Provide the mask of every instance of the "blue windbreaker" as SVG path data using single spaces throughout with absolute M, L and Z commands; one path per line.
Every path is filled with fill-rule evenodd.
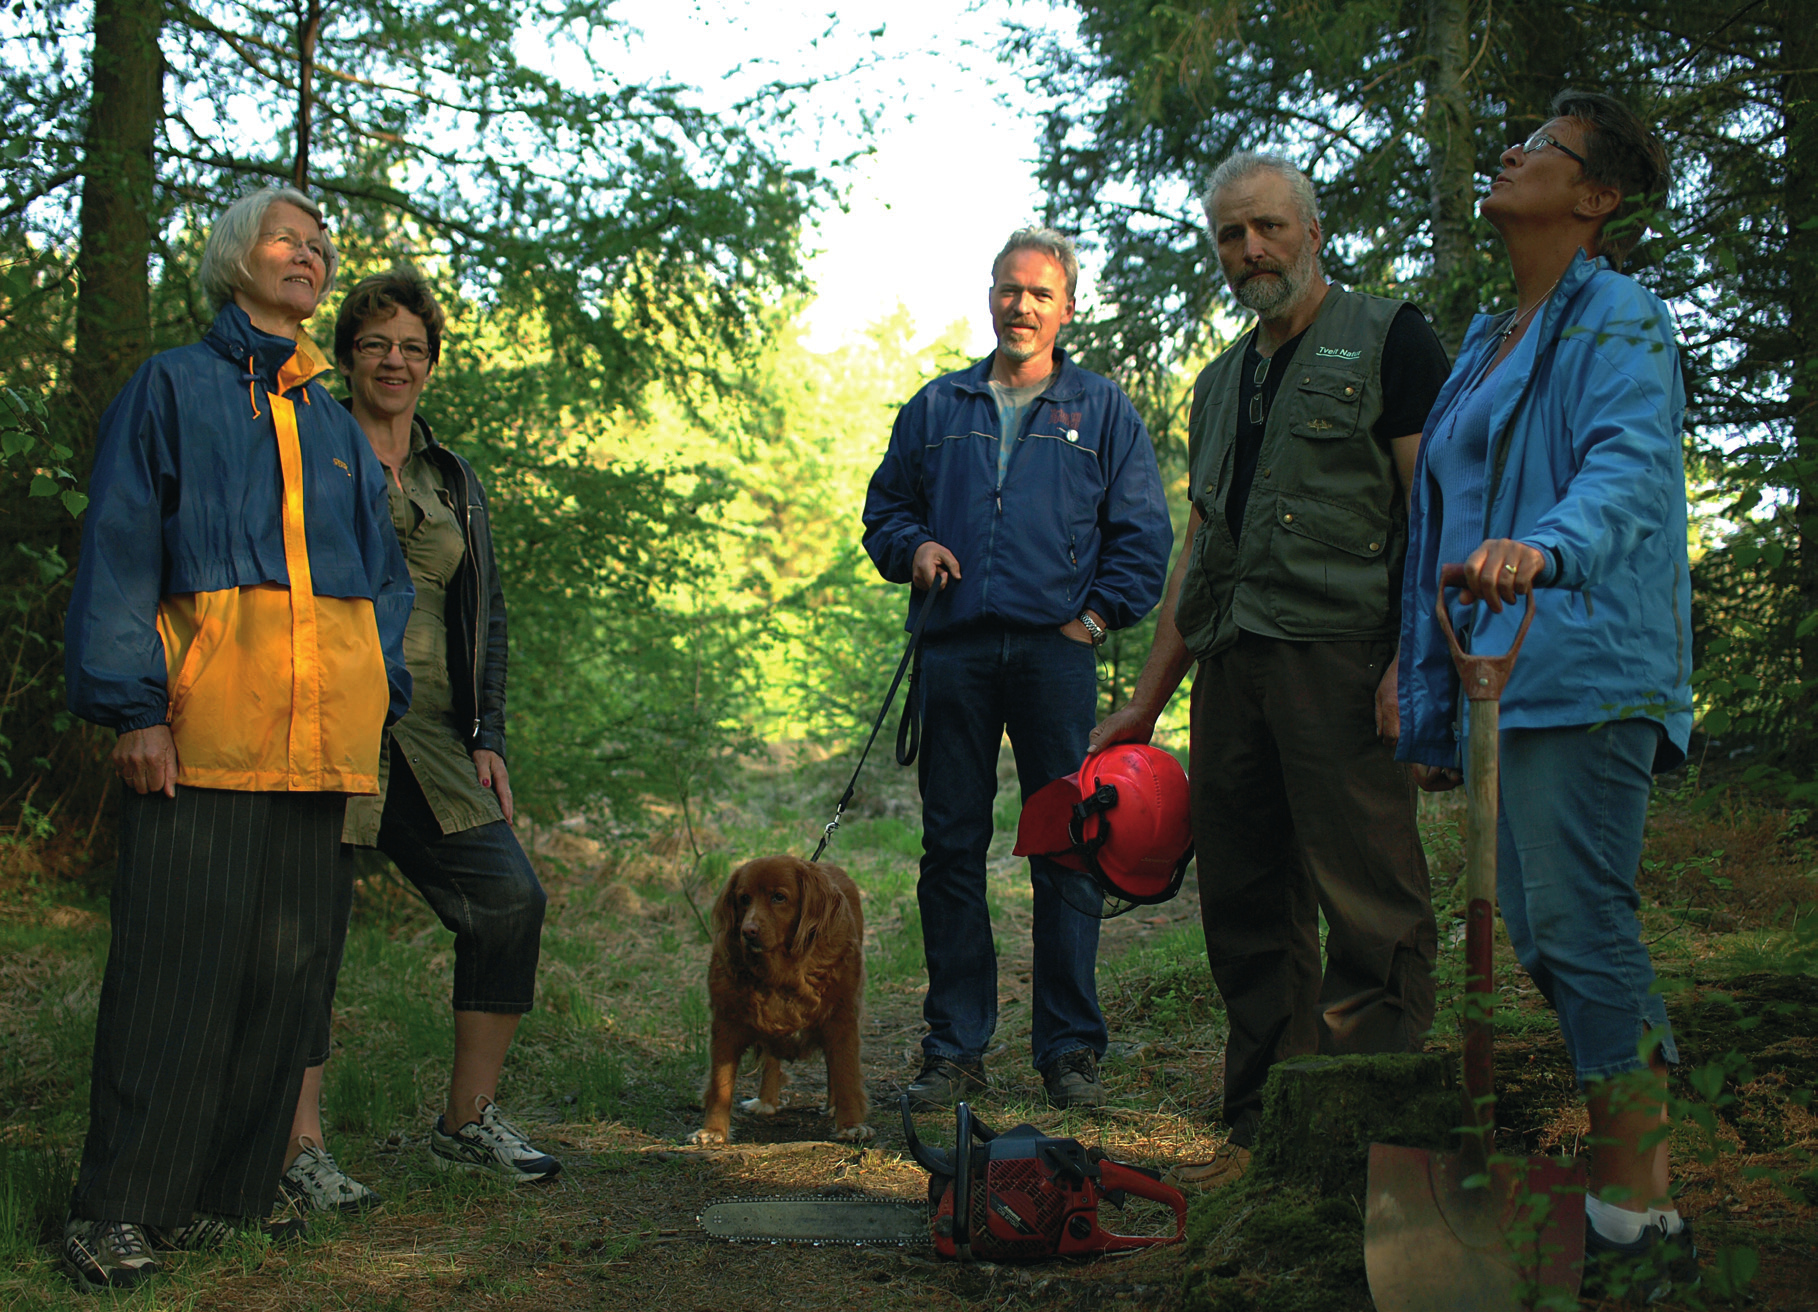
M 177 745 L 180 784 L 250 791 L 374 792 L 381 730 L 408 707 L 411 685 L 401 645 L 414 594 L 389 516 L 383 470 L 351 414 L 316 379 L 331 367 L 306 335 L 294 341 L 261 332 L 236 304 L 221 309 L 203 342 L 160 353 L 142 366 L 103 415 L 66 635 L 66 679 L 71 710 L 120 733 L 168 722 Z
M 1690 591 L 1682 430 L 1685 396 L 1673 321 L 1665 303 L 1599 259 L 1578 254 L 1519 345 L 1487 381 L 1495 389 L 1485 474 L 1485 520 L 1481 538 L 1514 538 L 1548 552 L 1557 564 L 1533 595 L 1537 613 L 1500 703 L 1503 728 L 1564 727 L 1646 714 L 1666 727 L 1655 770 L 1670 768 L 1683 759 L 1692 721 Z M 1423 446 L 1410 499 L 1410 543 L 1404 579 L 1399 677 L 1400 759 L 1449 768 L 1459 764 L 1458 681 L 1435 611 L 1441 528 L 1427 512 L 1433 496 Z M 1495 348 L 1502 318 L 1476 317 L 1425 428 L 1431 434 Z M 1493 655 L 1509 648 L 1523 614 L 1521 601 L 1496 615 L 1477 605 L 1469 634 L 1460 634 L 1465 649 Z
M 870 483 L 864 513 L 864 545 L 883 577 L 897 584 L 910 581 L 916 548 L 932 540 L 954 552 L 962 575 L 928 622 L 930 636 L 985 619 L 1017 627 L 1059 627 L 1091 608 L 1113 629 L 1137 623 L 1161 598 L 1173 535 L 1152 444 L 1130 401 L 1110 380 L 1080 368 L 1057 349 L 1054 381 L 1031 404 L 1000 484 L 998 410 L 989 385 L 992 356 L 925 385 L 898 413 L 885 457 Z M 907 621 L 913 625 L 926 594 L 913 591 Z

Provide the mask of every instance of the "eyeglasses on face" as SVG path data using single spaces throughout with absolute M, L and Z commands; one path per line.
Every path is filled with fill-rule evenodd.
M 1552 146 L 1579 163 L 1581 167 L 1588 167 L 1585 157 L 1562 143 L 1554 136 L 1544 131 L 1537 131 L 1524 142 L 1521 148 L 1524 155 L 1532 154 L 1548 146 Z
M 317 261 L 326 266 L 328 258 L 326 245 L 320 239 L 306 239 L 290 228 L 286 227 L 260 234 L 259 240 L 262 245 L 280 245 L 292 254 L 304 249 Z
M 374 335 L 360 338 L 355 341 L 353 349 L 360 356 L 371 359 L 382 359 L 388 356 L 395 347 L 405 361 L 415 363 L 428 361 L 430 354 L 428 343 L 417 339 L 394 340 L 382 336 Z

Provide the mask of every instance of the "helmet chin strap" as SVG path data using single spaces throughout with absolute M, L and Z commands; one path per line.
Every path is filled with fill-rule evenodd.
M 1100 781 L 1093 792 L 1071 808 L 1072 819 L 1069 823 L 1068 832 L 1073 849 L 1083 854 L 1089 866 L 1095 874 L 1099 873 L 1097 854 L 1110 838 L 1110 822 L 1106 813 L 1117 803 L 1118 795 L 1115 785 Z M 1101 816 L 1096 837 L 1089 840 L 1084 837 L 1084 823 L 1094 815 Z

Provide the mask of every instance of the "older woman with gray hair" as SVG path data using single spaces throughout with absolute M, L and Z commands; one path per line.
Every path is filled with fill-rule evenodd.
M 401 645 L 413 594 L 389 516 L 384 473 L 359 427 L 318 381 L 332 366 L 301 329 L 332 284 L 337 258 L 317 206 L 299 191 L 270 187 L 236 202 L 212 228 L 199 275 L 218 314 L 203 341 L 148 360 L 103 415 L 66 635 L 66 678 L 72 711 L 119 734 L 111 761 L 123 780 L 110 947 L 96 1028 L 89 1128 L 65 1234 L 64 1259 L 83 1290 L 128 1288 L 158 1271 L 155 1250 L 213 1247 L 270 1212 L 283 1166 L 288 1121 L 307 1064 L 322 1041 L 319 1001 L 346 927 L 353 871 L 339 841 L 347 795 L 376 792 L 381 730 L 405 711 L 411 691 Z

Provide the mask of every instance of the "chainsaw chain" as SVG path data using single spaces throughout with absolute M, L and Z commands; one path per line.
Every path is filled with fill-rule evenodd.
M 707 1232 L 703 1222 L 704 1212 L 717 1205 L 780 1202 L 810 1202 L 837 1206 L 848 1205 L 883 1204 L 900 1207 L 912 1207 L 927 1212 L 926 1204 L 894 1197 L 837 1195 L 830 1197 L 796 1194 L 783 1195 L 739 1196 L 715 1199 L 705 1203 L 696 1216 L 696 1223 L 708 1237 L 727 1242 L 777 1245 L 784 1244 L 803 1244 L 812 1246 L 881 1247 L 908 1248 L 932 1243 L 932 1239 L 920 1240 L 846 1239 L 830 1238 L 818 1239 L 754 1236 L 721 1236 Z

